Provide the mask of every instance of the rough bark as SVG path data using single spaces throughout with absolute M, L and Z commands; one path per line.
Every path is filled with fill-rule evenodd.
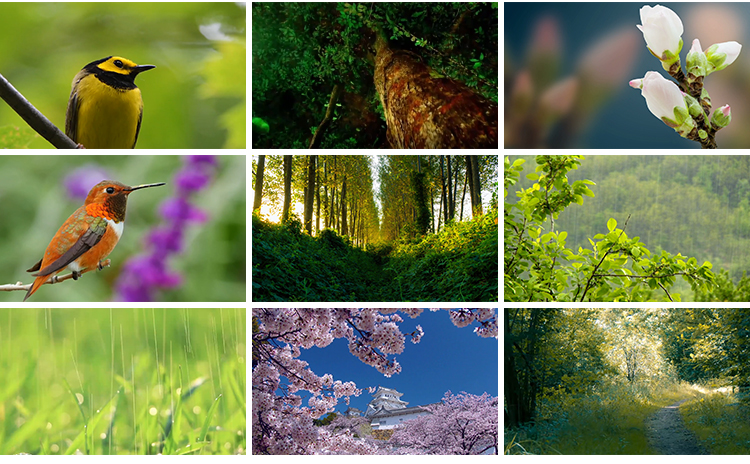
M 254 200 L 253 211 L 258 210 L 261 206 L 263 181 L 265 161 L 265 155 L 259 155 L 256 176 Z
M 374 82 L 384 110 L 387 126 L 387 138 L 392 148 L 498 148 L 498 115 L 497 104 L 479 95 L 461 83 L 445 77 L 439 77 L 415 54 L 407 51 L 391 49 L 383 37 L 379 34 L 375 47 L 377 53 L 375 63 Z

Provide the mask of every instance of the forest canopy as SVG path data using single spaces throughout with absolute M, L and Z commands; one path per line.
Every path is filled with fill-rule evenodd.
M 469 125 L 476 123 L 476 133 L 469 134 L 472 139 L 434 142 L 445 148 L 473 143 L 496 147 L 498 86 L 498 3 L 457 2 L 421 3 L 376 2 L 364 3 L 252 3 L 253 28 L 252 83 L 253 105 L 253 148 L 404 148 L 430 146 L 429 138 L 439 132 L 432 129 L 425 135 L 429 125 L 422 118 L 442 124 L 454 124 L 439 117 L 466 108 L 471 108 L 477 112 L 463 122 Z M 410 108 L 400 113 L 395 101 L 408 101 L 397 90 L 404 78 L 426 87 Z M 414 63 L 409 76 L 397 76 L 388 64 L 376 63 L 392 50 Z M 378 66 L 386 66 L 379 81 L 375 75 Z M 438 94 L 451 96 L 447 101 L 431 98 Z M 494 128 L 491 114 L 480 112 L 494 107 Z M 375 89 L 378 81 L 382 83 L 380 93 Z M 495 137 L 494 144 L 482 140 Z

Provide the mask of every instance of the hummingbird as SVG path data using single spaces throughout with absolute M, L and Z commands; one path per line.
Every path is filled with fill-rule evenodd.
M 140 185 L 131 187 L 115 181 L 104 180 L 90 190 L 83 206 L 79 208 L 64 222 L 50 242 L 42 259 L 26 272 L 37 272 L 33 274 L 36 278 L 25 296 L 24 302 L 43 284 L 51 277 L 62 271 L 66 267 L 71 270 L 75 281 L 85 271 L 94 267 L 102 268 L 101 262 L 111 253 L 123 233 L 127 199 L 130 193 L 140 189 L 165 185 L 165 182 Z

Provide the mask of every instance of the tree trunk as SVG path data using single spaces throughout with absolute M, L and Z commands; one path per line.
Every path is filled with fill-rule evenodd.
M 440 155 L 440 163 L 441 185 L 441 204 L 443 205 L 443 209 L 442 213 L 444 217 L 444 223 L 448 223 L 448 204 L 446 194 L 446 187 L 444 165 L 444 155 Z
M 291 200 L 291 191 L 292 169 L 292 160 L 293 155 L 284 155 L 284 200 L 282 214 L 282 223 L 288 219 L 289 211 Z
M 482 214 L 481 189 L 479 179 L 479 162 L 478 155 L 466 155 L 467 171 L 467 177 L 470 190 L 470 196 L 472 207 L 472 218 Z
M 254 189 L 255 191 L 254 200 L 253 211 L 257 210 L 261 207 L 262 193 L 263 181 L 265 162 L 265 155 L 259 155 L 259 156 L 256 174 L 256 180 Z
M 375 46 L 376 52 L 374 78 L 375 86 L 380 98 L 387 124 L 387 138 L 392 148 L 498 148 L 498 113 L 497 104 L 477 94 L 463 84 L 448 78 L 431 77 L 435 74 L 416 54 L 407 51 L 391 49 L 382 34 L 378 34 Z
M 341 235 L 345 236 L 348 235 L 347 219 L 346 196 L 346 177 L 344 177 L 342 184 L 340 203 L 341 205 Z
M 316 163 L 317 155 L 308 155 L 309 158 L 307 178 L 307 186 L 305 190 L 304 207 L 304 226 L 310 236 L 312 234 L 312 225 L 313 203 L 316 179 Z
M 448 219 L 453 219 L 455 214 L 455 199 L 452 190 L 452 179 L 451 156 L 446 154 L 447 164 L 447 183 L 448 205 Z
M 481 195 L 480 174 L 480 155 L 472 155 L 472 182 L 474 186 L 473 190 L 475 198 L 472 202 L 472 210 L 473 214 L 483 214 Z
M 460 215 L 459 221 L 462 221 L 463 215 L 465 198 L 467 182 L 468 178 L 468 173 L 467 171 L 467 176 L 464 177 L 464 184 L 462 190 L 462 197 Z M 468 171 L 468 167 L 467 165 L 467 169 Z

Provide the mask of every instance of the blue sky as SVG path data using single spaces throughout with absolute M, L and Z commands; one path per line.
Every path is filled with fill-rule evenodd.
M 402 372 L 389 378 L 378 372 L 374 367 L 364 364 L 349 352 L 347 339 L 337 339 L 327 347 L 302 350 L 300 358 L 309 363 L 313 372 L 320 376 L 327 373 L 332 374 L 335 380 L 354 381 L 363 392 L 359 397 L 352 397 L 350 405 L 364 411 L 372 397 L 365 388 L 372 386 L 394 388 L 404 395 L 400 398 L 411 406 L 423 405 L 440 401 L 447 390 L 451 390 L 454 394 L 463 391 L 478 395 L 485 392 L 498 397 L 498 377 L 499 361 L 498 339 L 478 337 L 472 330 L 477 324 L 462 328 L 454 326 L 445 310 L 434 312 L 426 310 L 414 320 L 400 313 L 405 322 L 399 324 L 402 333 L 412 332 L 419 323 L 425 332 L 420 344 L 412 344 L 408 335 L 403 353 L 395 356 L 402 368 Z M 341 401 L 336 411 L 343 411 L 348 407 Z M 307 397 L 303 396 L 305 406 Z

